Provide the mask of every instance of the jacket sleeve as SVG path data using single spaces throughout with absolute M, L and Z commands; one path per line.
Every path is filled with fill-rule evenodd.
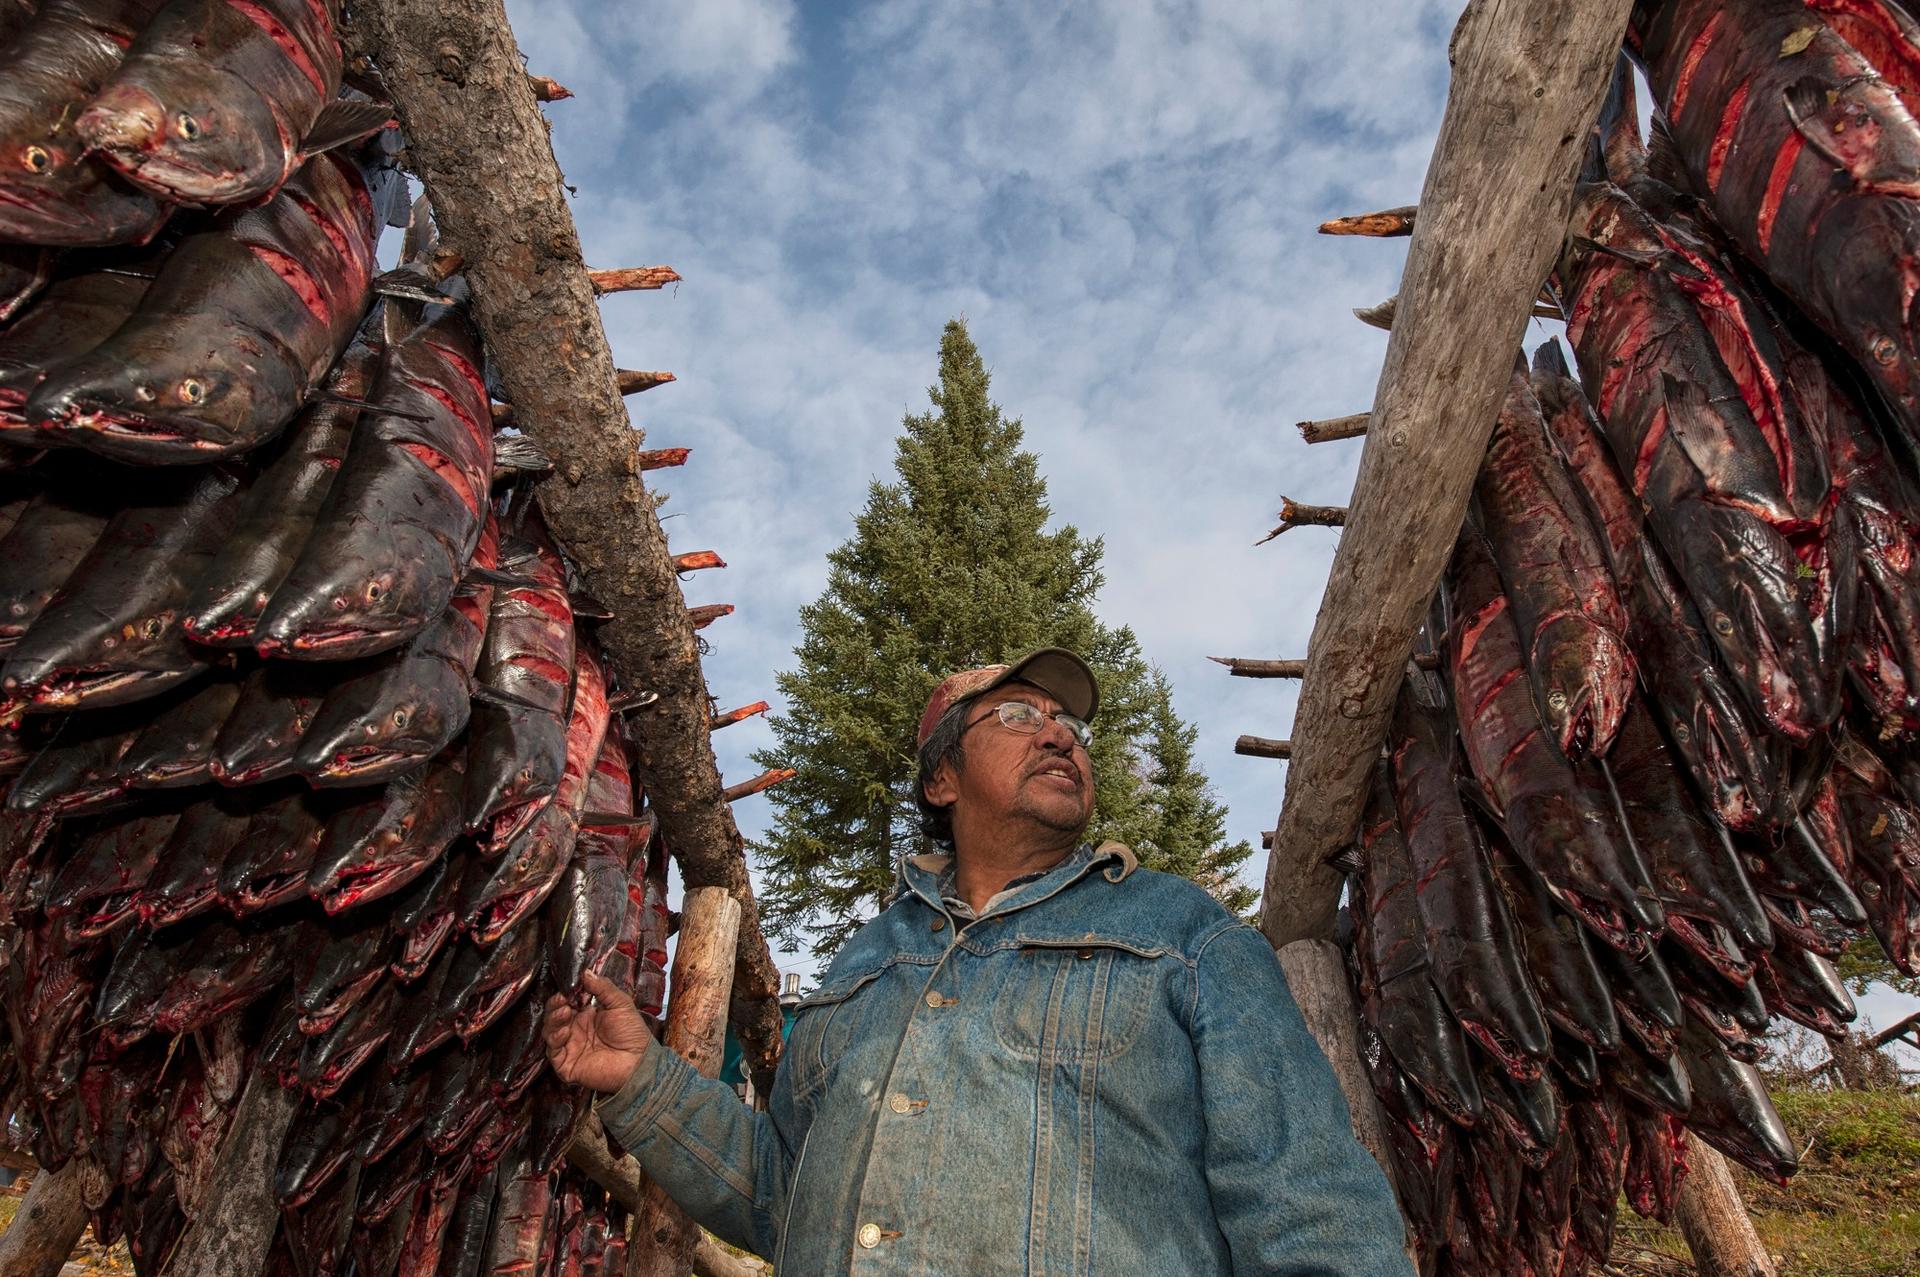
M 1236 922 L 1203 944 L 1196 962 L 1192 1036 L 1198 1064 L 1205 1133 L 1205 1172 L 1217 1220 L 1228 1243 L 1235 1277 L 1408 1277 L 1414 1272 L 1403 1248 L 1404 1225 L 1385 1175 L 1352 1134 L 1348 1107 L 1324 1055 L 1307 1030 L 1274 953 L 1258 931 Z
M 704 1077 L 674 1051 L 655 1042 L 622 1089 L 596 1105 L 605 1126 L 682 1209 L 720 1239 L 771 1260 L 775 1256 L 794 1149 L 801 1137 L 786 1067 L 778 1070 L 768 1112 L 750 1110 L 726 1084 Z

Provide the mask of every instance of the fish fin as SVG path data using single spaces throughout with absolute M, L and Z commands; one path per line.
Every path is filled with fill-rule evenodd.
M 404 266 L 375 277 L 371 283 L 372 290 L 381 296 L 436 305 L 453 305 L 457 299 L 434 287 L 417 271 Z M 410 327 L 417 322 L 417 317 L 401 315 L 401 319 Z M 389 340 L 396 336 L 389 330 Z
M 428 198 L 423 192 L 412 203 L 402 224 L 406 227 L 402 242 L 400 260 L 407 263 L 424 260 L 437 240 L 437 230 Z
M 575 619 L 598 620 L 610 620 L 614 614 L 607 606 L 585 592 L 575 591 L 569 595 Z
M 1646 150 L 1646 174 L 1678 191 L 1684 191 L 1686 187 L 1677 146 L 1665 118 L 1657 113 L 1651 118 Z
M 1536 375 L 1572 380 L 1572 374 L 1559 340 L 1555 338 L 1545 341 L 1535 350 L 1532 361 L 1532 370 Z
M 1816 80 L 1802 79 L 1782 90 L 1782 100 L 1785 112 L 1793 127 L 1810 147 L 1839 169 L 1854 177 L 1850 164 L 1842 155 L 1825 116 L 1828 101 L 1827 89 Z
M 1703 388 L 1696 382 L 1683 382 L 1671 374 L 1662 372 L 1662 389 L 1667 415 L 1667 431 L 1693 466 L 1705 476 L 1715 473 L 1716 460 L 1694 427 L 1694 418 L 1710 409 L 1710 400 Z
M 651 811 L 637 814 L 593 811 L 580 813 L 577 823 L 581 828 L 601 826 L 639 827 L 651 825 L 657 819 Z
M 1479 812 L 1497 828 L 1504 830 L 1504 818 L 1495 808 L 1491 799 L 1480 782 L 1470 776 L 1462 775 L 1456 778 L 1456 789 L 1464 801 Z
M 523 698 L 480 684 L 475 684 L 470 694 L 472 700 L 492 705 L 501 708 L 530 710 L 545 713 L 549 712 L 546 708 Z
M 496 471 L 504 470 L 525 474 L 543 473 L 553 470 L 553 462 L 547 453 L 529 436 L 516 433 L 497 435 L 493 441 L 494 467 Z
M 463 582 L 476 582 L 490 586 L 513 589 L 535 586 L 539 583 L 523 575 L 483 566 L 473 565 L 468 567 L 463 578 Z
M 1329 866 L 1345 874 L 1359 874 L 1363 866 L 1363 859 L 1360 850 L 1357 846 L 1349 845 L 1330 856 L 1325 863 Z
M 660 694 L 656 691 L 648 691 L 618 694 L 609 698 L 609 714 L 622 714 L 652 705 L 660 699 Z
M 1585 236 L 1572 236 L 1572 242 L 1577 249 L 1614 258 L 1642 269 L 1655 269 L 1665 265 L 1665 253 L 1616 248 Z
M 322 389 L 317 389 L 308 395 L 307 403 L 330 403 L 417 422 L 425 422 L 432 419 L 425 416 L 396 409 L 374 401 L 342 395 Z
M 329 103 L 318 115 L 302 142 L 302 153 L 309 156 L 364 140 L 395 123 L 393 109 L 390 104 L 373 100 L 342 98 Z
M 1640 111 L 1632 64 L 1623 52 L 1617 58 L 1612 81 L 1596 127 L 1603 155 L 1603 162 L 1611 178 L 1617 182 L 1646 170 L 1647 148 L 1640 135 Z

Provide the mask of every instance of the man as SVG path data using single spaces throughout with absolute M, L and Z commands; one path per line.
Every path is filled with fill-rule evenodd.
M 693 1217 L 722 1238 L 773 1259 L 780 1277 L 844 1274 L 1389 1274 L 1408 1275 L 1400 1218 L 1383 1174 L 1352 1138 L 1346 1106 L 1263 938 L 1186 880 L 1141 869 L 1125 846 L 1081 844 L 1095 801 L 1087 747 L 1099 689 L 1082 659 L 1061 649 L 1042 649 L 1013 664 L 955 673 L 937 687 L 920 725 L 916 796 L 927 832 L 953 854 L 906 857 L 897 898 L 840 949 L 815 992 L 801 1003 L 765 1114 L 756 1114 L 651 1039 L 630 1000 L 604 980 L 589 984 L 598 1006 L 576 1011 L 557 998 L 548 1004 L 547 1049 L 560 1076 L 615 1095 L 598 1101 L 605 1124 Z

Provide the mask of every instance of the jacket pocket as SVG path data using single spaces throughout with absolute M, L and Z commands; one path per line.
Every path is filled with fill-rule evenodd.
M 1114 1057 L 1131 1047 L 1150 1003 L 1159 996 L 1158 979 L 1165 951 L 1140 948 L 1109 940 L 1085 938 L 1076 940 L 1024 940 L 1002 959 L 1008 966 L 993 1005 L 994 1031 L 1003 1048 L 1023 1059 L 1065 1062 Z
M 857 1040 L 860 1022 L 872 997 L 859 995 L 887 969 L 883 967 L 837 981 L 800 1000 L 783 1058 L 793 1070 L 794 1095 L 807 1096 L 821 1085 L 850 1044 Z

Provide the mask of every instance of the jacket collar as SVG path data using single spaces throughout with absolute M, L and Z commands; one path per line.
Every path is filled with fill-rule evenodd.
M 1119 883 L 1139 866 L 1136 856 L 1126 845 L 1110 840 L 1097 847 L 1082 844 L 1041 877 L 1014 890 L 991 907 L 982 917 L 999 915 L 1036 904 L 1060 892 L 1097 869 L 1108 882 Z M 947 913 L 940 887 L 954 857 L 940 852 L 905 855 L 898 866 L 900 885 L 936 911 Z

